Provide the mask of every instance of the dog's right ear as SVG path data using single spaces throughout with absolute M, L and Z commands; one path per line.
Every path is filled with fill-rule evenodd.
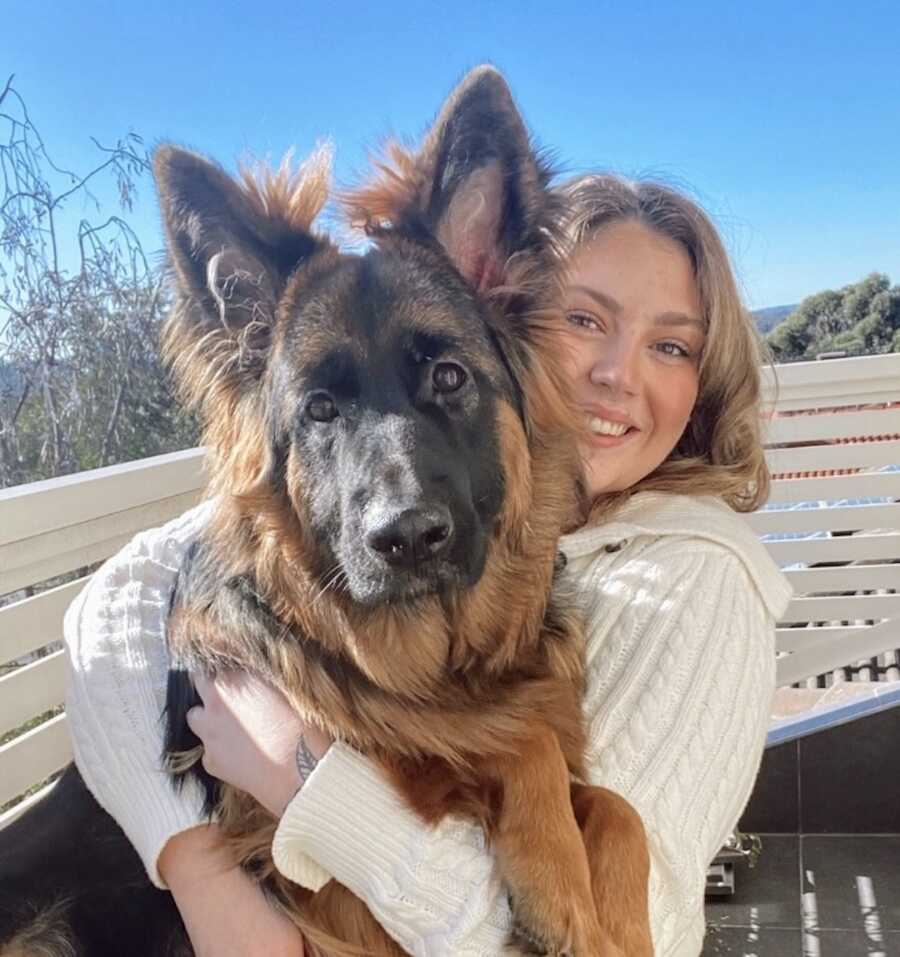
M 394 144 L 386 161 L 376 164 L 376 174 L 369 183 L 344 195 L 350 221 L 364 226 L 375 237 L 393 232 L 437 243 L 470 286 L 478 293 L 487 293 L 507 280 L 505 272 L 512 257 L 537 263 L 548 277 L 556 247 L 560 216 L 560 199 L 549 190 L 550 168 L 533 144 L 504 78 L 490 65 L 473 69 L 447 99 L 420 148 L 413 153 Z
M 325 243 L 311 233 L 311 222 L 327 198 L 327 170 L 304 168 L 293 178 L 286 167 L 257 181 L 247 174 L 240 185 L 215 164 L 193 153 L 167 145 L 157 150 L 153 161 L 169 255 L 175 276 L 178 301 L 166 330 L 166 350 L 190 396 L 200 390 L 190 388 L 190 380 L 210 382 L 210 371 L 219 384 L 235 387 L 258 380 L 267 357 L 278 302 L 290 275 Z

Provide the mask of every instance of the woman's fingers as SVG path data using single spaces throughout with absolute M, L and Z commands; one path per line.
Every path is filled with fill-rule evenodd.
M 320 729 L 307 723 L 279 690 L 258 676 L 246 672 L 224 670 L 213 674 L 194 674 L 193 680 L 202 704 L 191 708 L 186 715 L 187 725 L 203 744 L 202 766 L 212 775 L 253 796 L 277 817 L 330 746 L 331 738 Z M 303 766 L 298 766 L 298 746 L 302 746 Z

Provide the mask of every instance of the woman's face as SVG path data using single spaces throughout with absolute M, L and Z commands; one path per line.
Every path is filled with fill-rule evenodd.
M 683 433 L 697 398 L 700 356 L 705 337 L 700 300 L 689 256 L 682 246 L 654 230 L 629 219 L 607 227 L 577 250 L 568 269 L 565 297 L 564 366 L 579 408 L 584 411 L 584 431 L 580 439 L 588 492 L 591 496 L 627 489 L 654 470 L 669 455 Z

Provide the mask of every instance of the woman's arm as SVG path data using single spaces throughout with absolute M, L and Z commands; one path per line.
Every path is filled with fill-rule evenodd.
M 510 952 L 505 949 L 513 923 L 505 889 L 500 882 L 481 828 L 470 821 L 450 817 L 431 829 L 405 803 L 376 766 L 345 745 L 334 743 L 284 812 L 272 846 L 276 865 L 285 876 L 304 883 L 305 861 L 309 857 L 365 901 L 380 924 L 409 953 L 417 957 L 489 957 Z
M 209 506 L 201 506 L 163 527 L 142 534 L 99 569 L 66 614 L 65 637 L 69 668 L 67 709 L 76 761 L 87 785 L 102 806 L 116 819 L 141 857 L 154 885 L 171 890 L 199 957 L 302 957 L 303 945 L 300 933 L 268 904 L 258 886 L 229 861 L 217 843 L 215 825 L 207 825 L 199 792 L 190 782 L 177 794 L 168 775 L 161 770 L 162 730 L 160 718 L 163 709 L 168 665 L 163 632 L 170 591 L 184 553 L 207 521 Z
M 592 782 L 612 788 L 636 806 L 645 824 L 651 853 L 651 924 L 657 957 L 698 957 L 702 944 L 705 877 L 708 864 L 736 823 L 752 789 L 765 738 L 774 686 L 774 629 L 766 608 L 739 559 L 719 546 L 668 541 L 665 555 L 597 566 L 589 628 L 589 670 L 585 707 L 590 733 L 589 765 Z M 331 748 L 286 810 L 272 848 L 278 868 L 290 878 L 294 861 L 309 856 L 365 900 L 381 924 L 413 955 L 500 954 L 510 925 L 509 909 L 478 826 L 451 818 L 430 830 L 406 807 L 374 766 L 340 743 Z
M 164 622 L 176 573 L 186 551 L 206 523 L 209 505 L 191 511 L 165 526 L 142 533 L 96 572 L 66 614 L 64 628 L 68 665 L 66 704 L 76 764 L 96 800 L 116 819 L 143 860 L 147 873 L 157 887 L 165 887 L 157 869 L 157 858 L 168 840 L 175 834 L 205 822 L 199 788 L 189 780 L 178 794 L 161 765 L 163 723 L 168 663 L 164 635 Z
M 705 882 L 708 866 L 737 822 L 753 788 L 766 737 L 775 682 L 774 621 L 741 560 L 727 548 L 694 540 L 664 539 L 648 547 L 639 558 L 616 565 L 598 585 L 601 632 L 590 642 L 590 685 L 586 698 L 592 779 L 624 795 L 639 812 L 645 824 L 652 858 L 650 892 L 652 930 L 658 957 L 698 955 L 702 946 Z M 667 555 L 654 555 L 652 549 L 667 549 Z
M 249 793 L 282 821 L 272 850 L 277 867 L 291 880 L 317 891 L 332 876 L 304 851 L 302 841 L 307 836 L 327 860 L 335 860 L 340 880 L 372 906 L 384 926 L 408 950 L 415 954 L 489 955 L 502 952 L 510 921 L 504 893 L 493 875 L 493 862 L 485 850 L 481 829 L 455 820 L 430 832 L 394 792 L 375 767 L 301 719 L 278 691 L 247 673 L 221 673 L 212 678 L 194 676 L 203 704 L 188 711 L 188 723 L 204 744 L 204 767 L 212 774 Z M 295 796 L 305 787 L 316 787 L 318 768 L 324 761 L 329 765 L 324 777 L 342 792 L 329 794 L 327 782 L 324 801 L 336 802 L 338 833 L 330 833 L 327 820 L 307 816 Z M 418 871 L 409 853 L 419 843 L 430 871 Z M 349 845 L 363 856 L 354 866 L 343 866 L 342 849 Z M 392 853 L 399 869 L 413 871 L 409 875 L 389 873 Z M 376 859 L 366 862 L 364 847 L 373 849 Z M 467 840 L 472 842 L 467 859 L 464 855 Z M 442 848 L 446 859 L 438 863 Z
M 303 941 L 295 926 L 268 903 L 256 882 L 235 866 L 220 842 L 215 825 L 202 825 L 178 834 L 168 841 L 158 861 L 159 874 L 169 886 L 183 919 L 197 957 L 304 957 Z

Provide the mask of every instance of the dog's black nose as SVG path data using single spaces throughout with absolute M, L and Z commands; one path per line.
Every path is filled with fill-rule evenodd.
M 391 565 L 400 568 L 418 565 L 438 557 L 448 547 L 453 531 L 453 523 L 448 508 L 439 505 L 423 509 L 408 509 L 394 516 L 388 521 L 366 534 L 366 545 Z

